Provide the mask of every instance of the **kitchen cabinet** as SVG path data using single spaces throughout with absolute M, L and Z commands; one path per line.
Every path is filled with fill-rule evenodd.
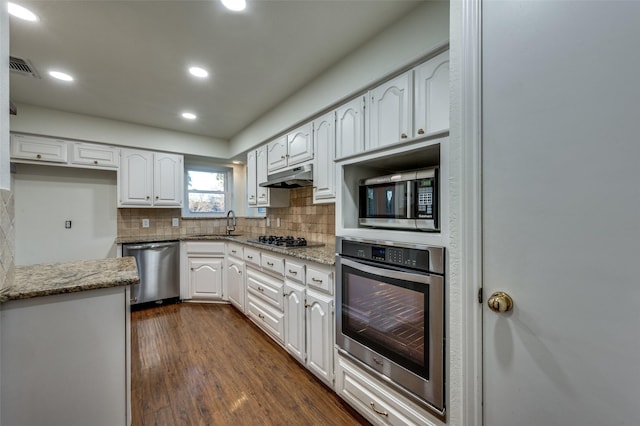
M 182 254 L 183 275 L 187 288 L 181 291 L 183 299 L 198 301 L 220 301 L 225 299 L 223 283 L 225 252 L 225 242 L 212 242 L 190 241 L 183 244 L 183 256 Z
M 247 287 L 248 317 L 274 339 L 278 344 L 282 345 L 284 341 L 284 319 L 283 306 L 284 302 L 283 291 L 283 283 L 282 279 L 277 279 L 253 268 L 247 268 Z
M 309 122 L 290 132 L 286 135 L 275 140 L 267 144 L 268 173 L 272 173 L 285 168 L 313 159 L 313 130 L 312 123 Z
M 335 392 L 374 425 L 417 425 L 434 426 L 442 423 L 433 420 L 427 416 L 425 410 L 403 395 L 392 389 L 384 383 L 362 370 L 349 360 L 338 353 L 336 357 L 336 375 Z
M 73 143 L 72 147 L 70 163 L 76 165 L 82 165 L 90 167 L 109 168 L 117 169 L 119 165 L 119 151 L 114 147 L 103 145 L 83 143 Z
M 288 207 L 290 198 L 289 189 L 268 188 L 259 186 L 260 182 L 266 182 L 267 178 L 267 145 L 263 145 L 257 149 L 250 151 L 247 155 L 247 187 L 248 203 L 249 207 Z
M 333 313 L 333 297 L 321 293 L 308 288 L 306 294 L 306 330 L 307 352 L 307 368 L 329 386 L 333 387 L 334 372 L 333 367 L 333 344 L 334 340 Z
M 449 129 L 449 52 L 446 51 L 418 66 L 414 69 L 415 87 L 415 111 L 414 136 L 419 137 L 425 134 L 433 133 Z
M 305 267 L 301 264 L 287 260 L 286 263 L 284 289 L 284 308 L 285 328 L 284 343 L 287 351 L 302 364 L 306 364 L 306 313 L 305 300 L 306 290 L 304 284 L 304 276 Z
M 118 207 L 181 207 L 183 203 L 183 187 L 184 171 L 183 156 L 175 154 L 159 153 L 141 150 L 121 149 L 121 163 L 118 175 L 118 190 L 119 196 Z
M 369 113 L 369 132 L 366 147 L 367 151 L 378 149 L 411 138 L 412 132 L 412 105 L 413 99 L 412 72 L 407 72 L 369 91 L 369 103 L 368 107 Z
M 339 159 L 363 153 L 365 149 L 365 97 L 358 97 L 344 104 L 336 109 L 335 159 Z
M 42 137 L 27 135 L 11 135 L 11 159 L 17 159 L 28 160 L 36 162 L 66 163 L 68 159 L 68 146 L 67 141 Z
M 314 162 L 313 173 L 313 203 L 320 203 L 335 202 L 335 182 L 336 168 L 334 160 L 336 143 L 335 136 L 335 112 L 331 112 L 313 121 Z
M 227 248 L 226 284 L 228 297 L 229 302 L 242 312 L 245 313 L 245 299 L 246 287 L 244 281 L 245 272 L 244 274 L 245 263 L 242 259 L 243 255 L 243 248 L 240 244 L 228 243 Z

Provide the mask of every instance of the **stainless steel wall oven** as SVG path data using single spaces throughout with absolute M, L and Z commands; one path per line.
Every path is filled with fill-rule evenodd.
M 337 238 L 336 340 L 340 351 L 400 391 L 424 403 L 435 414 L 444 417 L 444 361 L 444 291 L 444 248 L 424 245 L 415 245 L 350 238 Z

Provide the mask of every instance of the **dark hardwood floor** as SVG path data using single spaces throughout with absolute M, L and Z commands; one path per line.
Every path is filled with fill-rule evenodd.
M 185 303 L 161 306 L 133 312 L 131 317 L 132 333 L 132 425 L 366 425 L 370 424 L 355 412 L 240 313 L 229 305 Z

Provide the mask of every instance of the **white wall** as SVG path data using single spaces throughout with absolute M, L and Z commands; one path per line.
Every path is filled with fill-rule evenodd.
M 9 97 L 9 20 L 7 10 L 7 1 L 1 1 L 0 4 L 0 97 L 0 103 L 3 107 L 0 114 L 0 189 L 10 189 L 9 156 L 9 115 L 8 111 Z
M 429 1 L 412 11 L 409 15 L 381 33 L 355 52 L 348 56 L 311 83 L 245 129 L 231 139 L 231 156 L 237 155 L 264 142 L 300 122 L 309 118 L 336 103 L 363 90 L 393 72 L 420 59 L 434 50 L 449 42 L 449 1 Z
M 30 264 L 115 257 L 115 239 L 117 234 L 116 183 L 116 173 L 112 171 L 93 170 L 37 165 L 17 164 L 14 180 L 16 243 L 16 265 L 26 265 Z M 64 229 L 65 220 L 72 220 L 72 229 Z
M 11 117 L 10 123 L 11 131 L 79 140 L 146 149 L 226 159 L 229 155 L 228 142 L 224 140 L 124 122 L 49 109 L 26 104 L 17 104 L 18 114 Z

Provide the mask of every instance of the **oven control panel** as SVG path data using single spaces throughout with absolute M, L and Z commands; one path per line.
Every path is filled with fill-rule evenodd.
M 425 250 L 416 248 L 400 247 L 378 244 L 372 244 L 355 241 L 342 240 L 341 255 L 344 256 L 359 258 L 383 264 L 400 266 L 425 271 L 429 271 L 429 250 Z

